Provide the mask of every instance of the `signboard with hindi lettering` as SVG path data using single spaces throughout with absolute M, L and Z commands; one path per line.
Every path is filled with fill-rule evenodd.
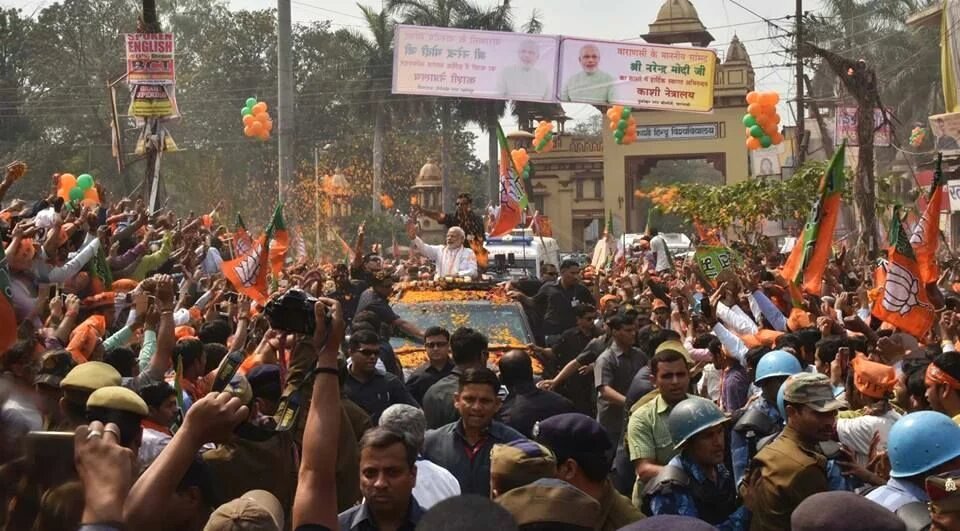
M 691 140 L 712 139 L 720 137 L 720 124 L 716 122 L 704 123 L 676 124 L 641 126 L 637 126 L 637 141 L 685 140 Z
M 947 182 L 947 194 L 949 198 L 950 208 L 950 212 L 960 212 L 960 180 L 951 180 Z
M 848 146 L 858 146 L 857 133 L 857 117 L 858 111 L 856 107 L 850 106 L 837 106 L 835 114 L 835 128 L 834 135 L 835 145 L 840 146 L 845 140 Z M 884 124 L 884 119 L 883 112 L 879 109 L 874 109 L 874 146 L 890 146 L 891 140 L 891 131 L 889 125 Z
M 732 270 L 736 265 L 741 265 L 742 261 L 738 253 L 725 246 L 698 246 L 694 256 L 697 263 L 700 269 L 707 278 L 712 282 L 725 270 Z
M 716 53 L 708 49 L 660 45 L 588 40 L 565 37 L 561 38 L 557 96 L 560 101 L 603 105 L 616 104 L 637 108 L 697 112 L 707 112 L 713 109 L 713 92 L 716 63 Z
M 559 43 L 559 37 L 516 33 L 400 25 L 396 27 L 392 93 L 523 101 L 555 102 L 556 66 Z

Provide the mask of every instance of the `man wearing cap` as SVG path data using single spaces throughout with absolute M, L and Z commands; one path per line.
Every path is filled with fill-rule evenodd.
M 239 497 L 223 504 L 213 511 L 203 531 L 279 531 L 283 530 L 285 521 L 284 512 L 279 500 L 272 494 L 264 490 L 251 490 Z
M 672 409 L 682 401 L 692 396 L 687 393 L 690 378 L 688 361 L 682 353 L 675 350 L 665 349 L 656 353 L 650 362 L 651 375 L 659 393 L 656 397 L 638 408 L 630 415 L 627 428 L 626 441 L 630 460 L 634 466 L 637 476 L 633 492 L 633 503 L 639 507 L 641 493 L 645 484 L 659 473 L 678 453 L 668 426 L 668 417 Z
M 539 422 L 534 429 L 534 436 L 538 442 L 551 449 L 556 457 L 557 467 L 556 477 L 569 483 L 590 496 L 600 504 L 597 529 L 601 531 L 613 531 L 645 517 L 629 499 L 617 492 L 609 478 L 611 463 L 610 453 L 613 448 L 609 436 L 600 424 L 594 419 L 580 413 L 569 413 L 551 417 Z
M 64 350 L 46 352 L 41 359 L 39 370 L 34 380 L 35 386 L 41 400 L 40 409 L 44 416 L 43 429 L 50 430 L 62 422 L 62 412 L 59 405 L 63 395 L 61 387 L 62 381 L 76 365 L 70 353 Z
M 837 419 L 837 434 L 839 442 L 852 453 L 856 463 L 867 465 L 872 453 L 886 451 L 888 431 L 901 415 L 892 408 L 890 401 L 897 378 L 894 368 L 884 364 L 870 361 L 861 355 L 853 358 L 844 395 L 852 410 L 856 410 L 856 417 L 842 413 Z
M 929 511 L 932 525 L 929 531 L 949 531 L 960 529 L 960 469 L 928 477 L 925 481 L 925 491 L 929 498 Z
M 945 352 L 938 356 L 926 369 L 925 380 L 927 389 L 926 396 L 931 408 L 951 417 L 960 425 L 960 356 L 955 352 Z
M 674 514 L 696 517 L 723 529 L 744 530 L 748 528 L 749 513 L 745 507 L 739 505 L 732 475 L 723 464 L 725 457 L 725 423 L 729 420 L 713 402 L 699 397 L 691 397 L 682 401 L 673 408 L 668 417 L 668 425 L 675 447 L 682 452 L 672 459 L 645 487 L 641 496 L 644 509 L 649 515 Z
M 883 485 L 867 493 L 866 497 L 895 513 L 908 503 L 915 502 L 925 502 L 929 501 L 924 488 L 924 481 L 927 476 L 960 468 L 960 429 L 948 416 L 932 411 L 919 411 L 901 417 L 889 431 L 887 452 L 890 462 L 890 479 Z
M 494 445 L 491 451 L 491 497 L 512 514 L 520 526 L 537 524 L 543 526 L 549 523 L 559 529 L 594 529 L 600 509 L 598 502 L 572 485 L 556 478 L 556 460 L 550 450 L 534 441 L 518 440 L 510 443 Z
M 73 368 L 61 382 L 63 397 L 60 401 L 62 420 L 56 429 L 62 431 L 70 431 L 83 424 L 87 424 L 86 411 L 87 400 L 94 391 L 104 387 L 121 385 L 122 379 L 118 371 L 110 365 L 96 361 L 92 361 L 80 364 Z
M 142 436 L 142 429 L 141 422 L 149 413 L 148 407 L 141 397 L 131 390 L 121 386 L 109 386 L 98 389 L 90 394 L 86 404 L 87 412 L 87 417 L 90 421 L 97 420 L 106 425 L 110 423 L 116 424 L 120 433 L 116 434 L 120 445 L 130 449 L 137 455 L 141 444 Z
M 507 388 L 508 394 L 499 411 L 500 420 L 527 437 L 531 436 L 533 427 L 536 422 L 554 415 L 572 412 L 574 408 L 570 401 L 556 393 L 536 388 L 533 379 L 532 361 L 525 351 L 513 350 L 503 355 L 499 361 L 501 383 Z
M 636 323 L 625 316 L 616 316 L 607 321 L 612 333 L 613 342 L 597 359 L 594 370 L 595 384 L 598 393 L 597 406 L 597 419 L 607 431 L 614 443 L 620 441 L 623 432 L 625 396 L 636 373 L 649 362 L 648 356 L 635 346 L 636 338 Z
M 413 531 L 424 512 L 412 493 L 417 477 L 416 459 L 418 451 L 402 434 L 384 427 L 377 427 L 366 432 L 361 440 L 360 483 L 364 499 L 363 503 L 340 514 L 338 518 L 341 531 L 375 531 L 384 530 Z
M 846 404 L 835 399 L 828 377 L 822 374 L 800 373 L 789 377 L 784 385 L 784 399 L 787 422 L 783 432 L 772 442 L 759 451 L 749 469 L 741 491 L 746 505 L 752 511 L 751 531 L 760 531 L 789 529 L 791 513 L 805 498 L 816 493 L 830 490 L 826 469 L 827 459 L 815 449 L 819 442 L 832 439 L 837 411 Z
M 415 338 L 424 337 L 424 332 L 412 323 L 400 318 L 391 308 L 388 300 L 393 290 L 393 278 L 390 272 L 381 270 L 372 275 L 370 286 L 361 295 L 357 304 L 356 314 L 368 309 L 373 312 L 379 317 L 381 322 L 401 330 Z

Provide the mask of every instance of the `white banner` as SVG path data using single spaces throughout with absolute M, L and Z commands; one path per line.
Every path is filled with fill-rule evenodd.
M 664 125 L 637 126 L 637 137 L 638 141 L 681 140 L 688 140 L 711 139 L 719 137 L 719 124 L 715 122 L 709 123 L 699 123 Z
M 618 104 L 631 107 L 696 112 L 707 112 L 713 109 L 713 89 L 716 61 L 716 53 L 708 49 L 606 41 L 597 41 L 563 37 L 560 50 L 558 95 L 559 101 L 598 104 Z
M 398 25 L 396 29 L 395 53 L 393 65 L 393 93 L 524 101 L 555 102 L 556 63 L 559 46 L 559 37 L 515 33 Z
M 947 191 L 950 203 L 950 212 L 960 212 L 960 180 L 951 180 L 947 182 Z

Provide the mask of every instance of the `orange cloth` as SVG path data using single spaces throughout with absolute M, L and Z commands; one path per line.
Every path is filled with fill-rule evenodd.
M 618 300 L 618 297 L 615 295 L 609 294 L 602 297 L 601 296 L 599 304 L 600 306 L 600 311 L 602 312 L 606 309 L 608 304 Z
M 814 326 L 809 313 L 799 308 L 793 307 L 790 312 L 787 323 L 788 329 L 792 332 L 805 328 L 808 328 Z
M 120 279 L 112 281 L 112 287 L 115 292 L 126 293 L 133 291 L 139 284 L 136 280 L 130 279 Z
M 196 332 L 194 328 L 186 325 L 182 325 L 175 328 L 175 336 L 178 341 L 190 338 L 195 338 Z
M 772 348 L 777 340 L 784 333 L 778 331 L 766 329 L 761 329 L 755 334 L 740 336 L 741 339 L 748 348 L 767 347 Z
M 202 321 L 202 315 L 201 311 L 198 307 L 194 306 L 189 309 L 189 316 L 191 321 Z
M 98 315 L 92 315 L 74 329 L 71 333 L 69 342 L 66 349 L 70 352 L 75 362 L 79 364 L 87 362 L 97 346 L 98 340 L 106 331 L 106 321 L 104 316 Z
M 892 392 L 897 381 L 896 373 L 893 367 L 884 364 L 871 361 L 862 356 L 856 356 L 851 363 L 854 373 L 854 383 L 859 392 L 868 397 L 876 399 L 882 399 L 888 394 Z
M 925 374 L 925 381 L 926 385 L 930 386 L 934 384 L 939 384 L 946 385 L 955 390 L 960 389 L 960 381 L 959 381 L 951 375 L 937 366 L 933 363 L 930 363 L 927 367 Z
M 92 309 L 107 306 L 112 306 L 115 302 L 115 293 L 111 291 L 107 291 L 88 297 L 84 298 L 81 302 L 82 307 L 86 309 Z

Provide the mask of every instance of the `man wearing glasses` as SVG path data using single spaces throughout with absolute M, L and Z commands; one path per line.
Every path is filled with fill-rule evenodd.
M 422 402 L 424 395 L 432 385 L 453 371 L 454 365 L 450 357 L 449 331 L 441 327 L 430 327 L 425 332 L 425 347 L 428 360 L 412 372 L 405 384 L 407 389 L 417 402 Z
M 367 330 L 359 330 L 350 336 L 348 344 L 351 362 L 343 386 L 344 395 L 362 408 L 371 416 L 371 420 L 376 424 L 381 413 L 391 405 L 401 403 L 416 407 L 420 407 L 404 386 L 401 380 L 392 374 L 378 371 L 376 365 L 380 352 L 380 339 L 374 332 Z

